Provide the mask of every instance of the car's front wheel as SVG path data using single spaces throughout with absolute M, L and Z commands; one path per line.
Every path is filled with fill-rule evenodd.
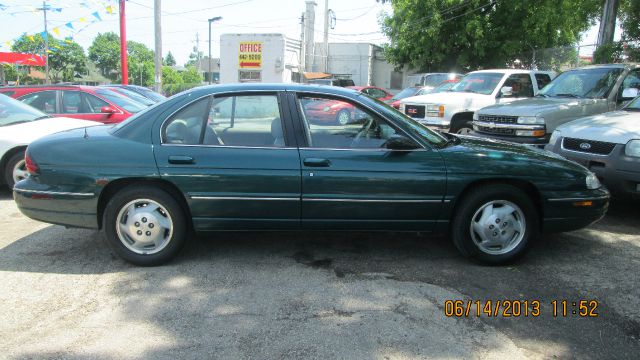
M 351 114 L 349 110 L 343 109 L 338 112 L 336 116 L 336 120 L 338 124 L 342 125 L 346 125 L 350 123 L 351 121 Z
M 530 198 L 518 188 L 504 184 L 482 186 L 472 190 L 461 200 L 453 219 L 451 233 L 453 242 L 462 254 L 488 264 L 500 264 L 513 261 L 524 254 L 533 240 L 538 234 L 538 214 Z
M 4 171 L 5 182 L 9 188 L 9 189 L 13 189 L 14 184 L 28 177 L 29 175 L 26 168 L 25 157 L 25 151 L 21 150 L 11 156 L 7 162 Z
M 125 260 L 137 265 L 146 266 L 153 266 L 162 264 L 174 258 L 185 243 L 186 235 L 186 224 L 184 212 L 175 198 L 160 188 L 145 186 L 130 186 L 116 193 L 110 200 L 105 208 L 104 215 L 104 225 L 106 237 L 113 250 Z

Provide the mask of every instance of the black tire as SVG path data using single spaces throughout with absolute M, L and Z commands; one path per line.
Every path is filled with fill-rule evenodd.
M 340 125 L 346 125 L 350 123 L 352 119 L 351 120 L 351 115 L 350 111 L 346 109 L 342 109 L 337 113 L 336 118 L 336 123 Z
M 104 209 L 103 225 L 107 241 L 113 250 L 126 261 L 139 266 L 154 266 L 164 264 L 176 256 L 184 245 L 186 240 L 187 230 L 185 215 L 183 210 L 177 200 L 171 195 L 159 188 L 151 186 L 134 185 L 125 188 L 116 193 L 109 201 Z M 137 243 L 133 239 L 136 235 L 129 236 L 130 232 L 120 229 L 119 222 L 125 217 L 134 221 L 134 215 L 143 217 L 134 223 L 140 228 L 139 233 L 140 238 L 146 236 L 162 237 L 163 245 L 148 250 L 139 248 L 147 239 Z M 151 212 L 142 212 L 150 205 L 159 205 L 158 210 Z M 132 206 L 141 213 L 133 214 L 127 210 Z M 165 227 L 160 223 L 170 223 L 170 227 Z M 129 229 L 134 225 L 130 224 Z
M 450 131 L 451 133 L 462 134 L 467 134 L 471 131 L 473 130 L 472 120 L 464 120 L 466 121 L 461 121 L 456 123 L 451 126 L 451 130 Z
M 24 163 L 25 154 L 25 150 L 21 150 L 16 153 L 10 157 L 5 166 L 4 173 L 4 180 L 9 189 L 12 190 L 15 184 L 13 176 L 13 171 L 17 164 Z
M 539 233 L 539 215 L 529 196 L 519 189 L 513 186 L 505 184 L 493 184 L 481 186 L 471 190 L 466 196 L 459 200 L 451 224 L 451 236 L 453 242 L 463 256 L 471 258 L 485 264 L 495 265 L 509 263 L 524 255 L 532 242 L 536 239 Z M 483 222 L 480 211 L 494 201 L 490 209 L 499 209 L 494 213 L 505 212 L 509 214 L 500 219 L 500 215 L 492 215 L 496 218 L 487 217 Z M 480 245 L 483 239 L 501 241 L 501 239 L 507 239 L 508 246 L 504 246 L 500 249 L 500 244 L 488 249 L 489 245 Z M 472 221 L 482 229 L 483 234 L 473 230 Z M 525 230 L 523 232 L 514 230 L 518 228 Z M 516 211 L 510 212 L 509 207 Z M 495 212 L 487 210 L 488 214 Z M 497 227 L 507 226 L 503 229 Z

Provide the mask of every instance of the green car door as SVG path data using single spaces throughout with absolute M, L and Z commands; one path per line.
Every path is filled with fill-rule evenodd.
M 300 150 L 302 173 L 302 226 L 314 228 L 342 228 L 368 230 L 388 229 L 430 231 L 438 220 L 444 197 L 446 182 L 446 171 L 444 161 L 436 150 L 421 145 L 405 133 L 396 125 L 362 105 L 347 99 L 313 94 L 297 94 L 290 102 L 297 117 L 300 132 L 304 133 Z M 343 113 L 342 117 L 331 119 L 327 113 Z M 344 112 L 349 112 L 349 120 L 345 121 Z
M 176 112 L 165 121 L 160 129 L 161 143 L 154 151 L 161 176 L 177 185 L 187 197 L 195 229 L 201 231 L 222 229 L 237 230 L 275 228 L 280 229 L 295 229 L 299 228 L 301 187 L 299 154 L 297 148 L 289 145 L 291 140 L 286 135 L 288 112 L 283 113 L 279 94 L 275 92 L 245 93 L 240 94 L 219 94 L 198 99 Z

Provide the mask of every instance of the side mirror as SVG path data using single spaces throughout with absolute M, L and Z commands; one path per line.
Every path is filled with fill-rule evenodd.
M 505 86 L 500 89 L 501 98 L 502 97 L 506 97 L 511 96 L 513 95 L 513 91 L 512 87 L 506 86 Z
M 388 149 L 397 150 L 413 150 L 419 148 L 418 144 L 417 144 L 412 140 L 404 136 L 398 135 L 393 135 L 384 143 L 384 147 Z
M 624 89 L 622 93 L 622 98 L 623 100 L 627 100 L 632 99 L 640 95 L 640 89 L 632 87 L 626 89 Z
M 113 114 L 117 112 L 117 110 L 110 106 L 105 106 L 101 108 L 101 113 L 109 114 Z

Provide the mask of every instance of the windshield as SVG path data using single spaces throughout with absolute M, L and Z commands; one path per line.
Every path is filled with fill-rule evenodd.
M 461 81 L 451 88 L 451 92 L 468 92 L 488 95 L 492 94 L 495 89 L 504 75 L 503 73 L 483 72 L 472 73 L 464 77 Z
M 426 140 L 431 143 L 436 145 L 441 146 L 447 143 L 447 139 L 440 134 L 430 129 L 418 122 L 385 103 L 377 99 L 364 96 L 368 99 L 387 110 L 388 115 L 392 117 L 396 121 L 408 125 L 404 128 L 416 136 Z
M 161 102 L 167 99 L 166 97 L 154 91 L 150 90 L 146 88 L 142 88 L 138 87 L 137 89 L 144 94 L 144 96 L 156 102 Z
M 539 94 L 542 96 L 561 97 L 598 98 L 603 98 L 607 97 L 618 77 L 622 72 L 623 68 L 593 68 L 589 69 L 579 69 L 566 71 L 558 76 L 541 90 Z
M 49 117 L 48 115 L 26 104 L 8 97 L 4 95 L 0 95 L 0 126 L 5 126 L 20 123 L 32 121 Z
M 119 107 L 131 113 L 136 113 L 146 108 L 145 106 L 141 104 L 129 99 L 110 90 L 96 90 L 96 93 L 102 96 Z
M 433 75 L 429 75 L 426 77 L 425 86 L 434 87 L 447 80 L 449 76 L 448 74 L 431 74 Z
M 418 88 L 416 87 L 409 87 L 402 90 L 402 91 L 397 94 L 393 96 L 391 100 L 398 100 L 403 99 L 407 97 L 413 96 L 418 90 Z
M 155 102 L 141 95 L 130 90 L 129 90 L 122 88 L 112 88 L 112 90 L 133 100 L 144 105 L 150 106 L 151 105 L 155 104 Z

